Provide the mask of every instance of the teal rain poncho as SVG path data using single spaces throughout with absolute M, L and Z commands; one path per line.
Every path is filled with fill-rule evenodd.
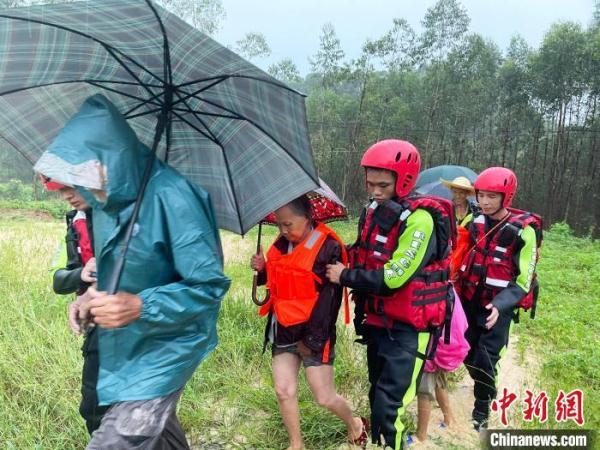
M 101 405 L 122 401 L 148 399 L 169 394 L 184 386 L 198 365 L 217 344 L 216 324 L 222 298 L 228 290 L 230 281 L 223 273 L 223 259 L 218 232 L 210 200 L 206 192 L 189 182 L 175 170 L 155 160 L 129 249 L 119 290 L 139 295 L 143 301 L 142 317 L 126 326 L 116 329 L 99 329 L 99 345 L 100 367 L 97 389 Z M 104 96 L 96 95 L 87 99 L 79 111 L 66 125 L 35 166 L 35 170 L 57 181 L 78 187 L 93 206 L 93 219 L 99 290 L 104 290 L 117 259 L 128 219 L 131 215 L 147 159 L 151 157 L 149 149 L 140 142 L 124 118 Z M 93 197 L 88 189 L 106 190 L 107 198 L 103 204 Z

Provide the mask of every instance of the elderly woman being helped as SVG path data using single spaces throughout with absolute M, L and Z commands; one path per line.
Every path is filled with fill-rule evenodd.
M 288 450 L 299 450 L 305 448 L 300 429 L 298 395 L 298 375 L 301 364 L 305 369 L 306 379 L 316 402 L 333 413 L 345 423 L 348 431 L 348 440 L 352 444 L 364 447 L 367 441 L 367 420 L 355 417 L 348 401 L 337 393 L 335 388 L 333 365 L 335 356 L 336 322 L 342 299 L 342 288 L 329 282 L 325 275 L 327 264 L 333 264 L 346 259 L 344 246 L 336 233 L 324 224 L 313 221 L 310 201 L 307 196 L 302 196 L 276 210 L 275 214 L 280 233 L 264 257 L 262 251 L 251 258 L 251 267 L 259 273 L 259 283 L 266 283 L 269 290 L 269 300 L 260 310 L 260 315 L 268 315 L 265 337 L 265 345 L 270 342 L 272 350 L 272 366 L 274 386 L 284 424 L 287 430 L 290 443 Z

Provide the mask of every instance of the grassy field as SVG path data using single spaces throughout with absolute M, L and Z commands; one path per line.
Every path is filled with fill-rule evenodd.
M 88 438 L 77 411 L 81 362 L 79 347 L 82 339 L 74 337 L 66 327 L 66 305 L 70 299 L 52 294 L 48 270 L 56 247 L 64 232 L 62 221 L 9 213 L 0 209 L 0 447 L 11 449 L 81 449 Z M 180 407 L 180 418 L 196 448 L 235 448 L 280 449 L 287 445 L 270 379 L 270 355 L 261 353 L 264 322 L 258 316 L 250 299 L 251 273 L 247 263 L 256 243 L 256 229 L 243 239 L 223 232 L 227 274 L 233 279 L 232 288 L 225 299 L 219 321 L 220 346 L 202 365 L 186 388 Z M 586 396 L 586 428 L 598 428 L 600 396 L 598 350 L 600 302 L 600 243 L 571 237 L 563 228 L 548 234 L 539 268 L 543 291 L 537 320 L 524 319 L 516 328 L 525 359 L 533 352 L 540 362 L 540 387 L 553 393 L 558 389 L 583 388 Z M 353 332 L 339 324 L 340 340 L 337 348 L 336 379 L 338 389 L 352 400 L 360 413 L 368 414 L 367 383 L 363 349 L 353 344 Z M 305 383 L 301 383 L 302 428 L 309 449 L 336 449 L 345 441 L 345 430 L 340 422 L 314 405 Z M 348 242 L 354 238 L 354 224 L 340 223 L 333 225 Z M 275 229 L 267 227 L 264 243 L 269 243 L 275 235 Z
M 573 422 L 558 424 L 553 420 L 554 402 L 560 389 L 567 393 L 575 389 L 582 389 L 584 393 L 585 428 L 599 430 L 600 425 L 600 241 L 573 237 L 566 226 L 556 224 L 551 232 L 546 234 L 538 270 L 541 286 L 540 304 L 535 320 L 529 320 L 527 314 L 520 314 L 523 318 L 517 328 L 520 338 L 519 345 L 522 356 L 526 359 L 532 351 L 540 361 L 539 384 L 538 389 L 547 390 L 550 400 L 549 409 L 550 419 L 542 428 L 573 428 Z

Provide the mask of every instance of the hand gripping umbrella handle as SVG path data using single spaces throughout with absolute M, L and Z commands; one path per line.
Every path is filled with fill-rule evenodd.
M 268 302 L 270 297 L 270 292 L 268 288 L 266 292 L 264 299 L 260 300 L 257 296 L 257 292 L 258 274 L 259 273 L 255 272 L 253 278 L 252 295 L 252 299 L 255 305 L 259 306 L 263 306 L 264 305 Z
M 264 299 L 260 300 L 257 295 L 258 277 L 258 272 L 254 271 L 252 290 L 252 301 L 258 306 L 262 306 L 266 304 L 270 297 L 270 293 L 268 288 L 267 290 Z M 259 222 L 258 236 L 257 243 L 257 247 L 256 254 L 259 254 L 261 246 L 261 240 L 262 222 Z

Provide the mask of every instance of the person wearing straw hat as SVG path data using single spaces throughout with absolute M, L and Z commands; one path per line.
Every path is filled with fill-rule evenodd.
M 440 178 L 440 182 L 452 191 L 452 198 L 457 225 L 465 226 L 472 220 L 473 214 L 477 208 L 476 203 L 468 198 L 475 195 L 475 191 L 469 180 L 463 176 L 459 176 L 450 181 Z

